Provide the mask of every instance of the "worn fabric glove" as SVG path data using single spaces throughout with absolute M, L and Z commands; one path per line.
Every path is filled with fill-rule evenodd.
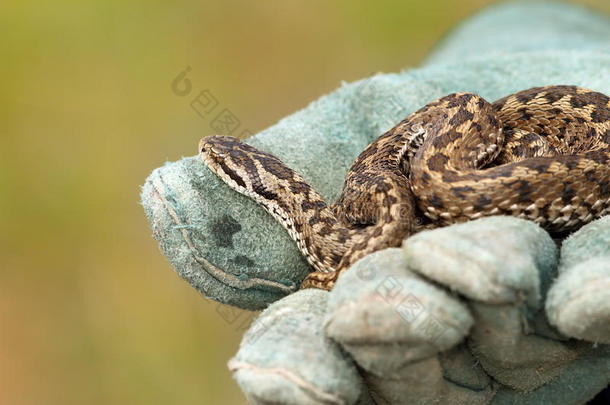
M 386 249 L 365 257 L 343 274 L 332 291 L 296 290 L 310 269 L 286 231 L 255 202 L 231 190 L 195 156 L 165 165 L 151 173 L 142 190 L 142 201 L 156 239 L 178 273 L 205 296 L 219 302 L 249 310 L 265 309 L 246 333 L 239 350 L 228 365 L 248 399 L 254 404 L 584 404 L 610 382 L 610 217 L 590 223 L 561 243 L 531 222 L 509 217 L 493 217 L 420 233 L 406 239 L 401 248 Z M 522 3 L 495 6 L 459 26 L 419 69 L 393 74 L 382 74 L 344 86 L 246 141 L 250 144 L 274 154 L 299 173 L 330 202 L 337 197 L 350 164 L 366 145 L 407 115 L 431 101 L 456 91 L 476 92 L 490 101 L 524 89 L 551 84 L 572 84 L 610 94 L 610 21 L 583 9 L 559 3 Z

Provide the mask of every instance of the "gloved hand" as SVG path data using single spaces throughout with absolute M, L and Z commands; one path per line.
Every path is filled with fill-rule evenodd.
M 154 170 L 143 187 L 142 200 L 156 239 L 178 273 L 208 298 L 251 311 L 266 308 L 245 335 L 239 352 L 228 364 L 251 403 L 324 404 L 432 404 L 583 404 L 610 382 L 610 218 L 603 218 L 581 229 L 558 248 L 548 234 L 529 221 L 506 217 L 493 217 L 417 234 L 406 240 L 401 248 L 379 251 L 359 261 L 341 277 L 332 291 L 296 290 L 310 269 L 283 228 L 253 201 L 234 192 L 211 173 L 196 155 Z M 276 155 L 306 178 L 329 202 L 339 195 L 343 178 L 353 159 L 377 136 L 426 103 L 456 91 L 476 92 L 490 101 L 530 87 L 553 84 L 572 84 L 610 94 L 610 57 L 607 53 L 610 21 L 578 8 L 562 4 L 516 3 L 492 8 L 458 28 L 420 69 L 377 76 L 344 86 L 248 140 L 250 144 Z

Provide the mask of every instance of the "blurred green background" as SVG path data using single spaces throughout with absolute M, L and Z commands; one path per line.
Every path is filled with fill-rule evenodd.
M 434 44 L 459 20 L 492 2 L 484 0 L 384 1 L 265 1 L 239 0 L 221 1 L 61 0 L 46 2 L 24 1 L 1 2 L 0 125 L 0 308 L 0 404 L 241 404 L 246 403 L 225 365 L 237 348 L 247 314 L 235 313 L 204 299 L 177 276 L 159 252 L 139 203 L 139 188 L 150 171 L 165 162 L 196 154 L 198 139 L 212 133 L 210 117 L 201 118 L 189 106 L 190 97 L 177 97 L 169 86 L 176 75 L 188 65 L 194 90 L 207 90 L 242 122 L 239 131 L 257 132 L 340 85 L 380 71 L 389 72 L 418 64 Z M 608 0 L 580 2 L 610 13 Z

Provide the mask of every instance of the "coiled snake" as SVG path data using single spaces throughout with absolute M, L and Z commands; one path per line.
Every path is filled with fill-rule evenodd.
M 532 220 L 551 232 L 569 231 L 610 212 L 610 98 L 602 94 L 574 86 L 550 86 L 530 89 L 505 97 L 491 104 L 478 95 L 467 93 L 452 94 L 431 103 L 409 116 L 374 141 L 360 154 L 347 174 L 341 197 L 331 206 L 295 172 L 273 156 L 228 136 L 210 136 L 201 140 L 199 148 L 204 163 L 230 187 L 258 202 L 284 226 L 314 269 L 303 282 L 302 287 L 332 288 L 339 274 L 363 256 L 384 248 L 399 246 L 405 237 L 424 228 L 432 228 L 492 215 L 510 215 Z

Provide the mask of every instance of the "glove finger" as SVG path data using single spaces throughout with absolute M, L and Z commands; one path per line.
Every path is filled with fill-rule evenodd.
M 566 335 L 572 337 L 589 341 L 610 344 L 610 216 L 606 216 L 582 228 L 565 241 L 562 246 L 559 271 L 560 275 L 550 290 L 546 303 L 546 309 L 550 322 Z
M 274 303 L 259 316 L 245 335 L 236 356 L 229 361 L 229 368 L 245 395 L 253 405 L 274 404 L 302 405 L 335 404 L 354 404 L 362 397 L 366 395 L 362 380 L 353 362 L 340 349 L 335 343 L 325 337 L 323 331 L 323 319 L 328 293 L 321 290 L 310 289 L 300 291 Z

